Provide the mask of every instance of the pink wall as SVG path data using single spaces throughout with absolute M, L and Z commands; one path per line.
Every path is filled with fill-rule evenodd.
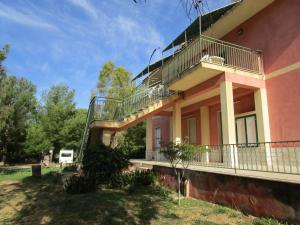
M 298 70 L 266 81 L 267 89 L 267 93 L 269 109 L 269 113 L 271 136 L 271 141 L 300 140 L 300 70 Z
M 262 11 L 228 34 L 222 39 L 235 43 L 240 44 L 244 46 L 263 50 L 264 69 L 266 74 L 300 61 L 300 27 L 299 23 L 300 19 L 300 7 L 299 0 L 289 0 L 283 1 L 277 0 Z M 271 136 L 271 141 L 300 140 L 300 105 L 299 101 L 300 97 L 300 69 L 294 71 L 266 81 L 268 101 Z M 245 33 L 239 37 L 237 31 L 242 27 Z
M 161 128 L 161 137 L 162 143 L 166 143 L 166 144 L 170 141 L 169 139 L 170 135 L 169 131 L 170 123 L 170 118 L 172 117 L 164 116 L 158 116 L 153 118 L 153 148 L 155 145 L 154 146 L 155 139 L 154 141 L 155 135 L 155 128 Z
M 300 13 L 300 7 L 299 0 L 276 0 L 276 1 L 235 29 L 225 36 L 223 40 L 242 45 L 250 48 L 263 50 L 263 57 L 265 73 L 269 73 L 282 67 L 284 67 L 297 62 L 300 58 L 300 33 L 299 29 Z M 242 28 L 244 32 L 240 37 L 237 33 Z

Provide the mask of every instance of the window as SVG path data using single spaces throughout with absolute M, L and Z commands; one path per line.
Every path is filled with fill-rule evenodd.
M 61 153 L 61 157 L 72 157 L 72 154 L 70 153 Z
M 187 127 L 188 133 L 189 143 L 194 144 L 196 143 L 196 122 L 195 118 L 189 118 L 187 121 Z
M 161 146 L 161 128 L 155 128 L 155 146 L 153 147 L 157 148 L 160 148 Z
M 241 145 L 250 146 L 256 146 L 258 141 L 257 130 L 256 119 L 256 115 L 251 115 L 247 116 L 241 117 L 236 118 L 236 132 L 237 144 Z

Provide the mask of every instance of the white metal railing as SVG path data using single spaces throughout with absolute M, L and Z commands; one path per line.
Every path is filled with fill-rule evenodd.
M 246 170 L 293 174 L 300 174 L 300 141 L 283 141 L 281 142 L 268 142 L 248 144 L 215 145 L 208 145 L 200 151 L 195 153 L 194 155 L 189 158 L 190 165 L 198 166 L 219 167 L 238 170 Z M 157 161 L 166 162 L 163 152 L 158 149 L 154 149 L 152 158 Z
M 258 74 L 261 74 L 261 54 L 255 50 L 223 41 L 205 36 L 201 35 L 200 37 L 194 40 L 190 43 L 184 48 L 178 51 L 171 60 L 163 65 L 162 70 L 162 79 L 164 84 L 170 83 L 175 80 L 180 79 L 181 75 L 187 70 L 197 65 L 201 62 L 205 62 L 237 69 L 247 71 Z

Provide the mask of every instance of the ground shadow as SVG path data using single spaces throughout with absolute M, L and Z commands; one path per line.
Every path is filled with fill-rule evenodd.
M 25 197 L 21 209 L 17 212 L 14 218 L 7 222 L 7 224 L 96 224 L 108 224 L 112 225 L 117 224 L 150 224 L 152 219 L 158 218 L 160 204 L 163 199 L 159 191 L 152 187 L 142 187 L 138 188 L 133 192 L 129 192 L 125 190 L 114 190 L 108 189 L 98 190 L 92 193 L 71 195 L 66 193 L 62 190 L 62 185 L 60 181 L 60 177 L 56 176 L 54 172 L 43 175 L 41 179 L 29 177 L 25 178 L 20 182 L 13 184 L 15 185 L 13 192 L 19 193 L 20 191 Z

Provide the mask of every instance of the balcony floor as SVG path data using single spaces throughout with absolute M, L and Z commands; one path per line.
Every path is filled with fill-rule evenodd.
M 190 165 L 189 170 L 197 171 L 202 172 L 206 172 L 219 174 L 235 176 L 252 178 L 266 180 L 277 181 L 282 182 L 295 183 L 300 184 L 300 174 L 295 174 L 280 172 L 266 172 L 262 170 L 265 168 L 261 168 L 261 171 L 257 170 L 237 169 L 224 168 L 224 165 L 221 163 L 216 164 L 216 163 L 205 165 Z M 157 165 L 155 166 L 171 167 L 170 163 L 165 161 L 157 161 L 141 159 L 131 159 L 130 162 L 137 166 L 143 166 L 147 167 Z M 239 168 L 243 168 L 243 164 L 239 164 Z M 284 171 L 283 168 L 279 168 L 278 167 L 279 171 Z M 297 170 L 297 168 L 293 168 L 293 172 Z

